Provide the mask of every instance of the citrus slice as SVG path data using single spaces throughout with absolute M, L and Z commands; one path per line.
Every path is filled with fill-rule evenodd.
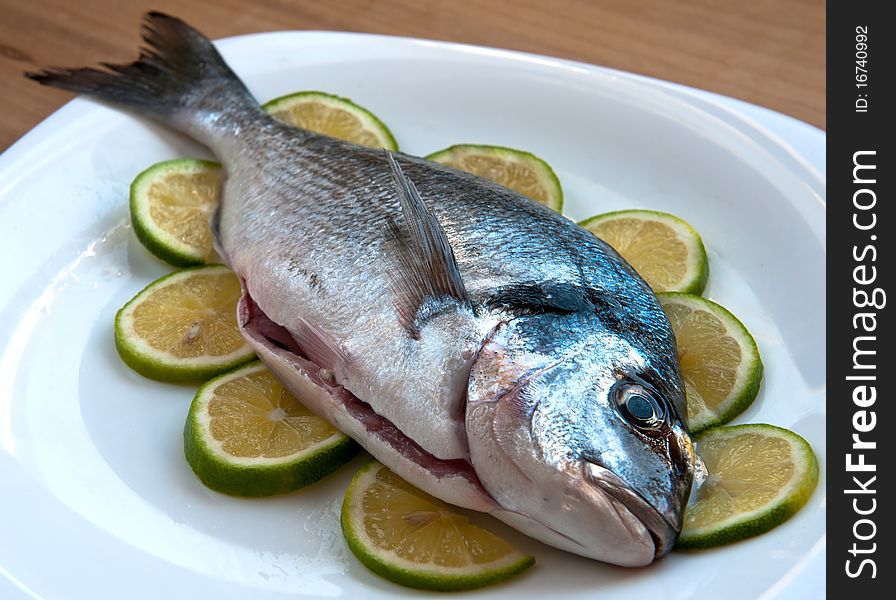
M 266 496 L 288 493 L 311 484 L 340 468 L 357 454 L 359 449 L 355 442 L 334 428 L 326 421 L 311 412 L 286 390 L 264 365 L 256 361 L 219 376 L 204 384 L 194 397 L 184 429 L 184 451 L 187 461 L 200 480 L 211 489 L 228 494 L 242 496 Z
M 130 186 L 130 207 L 132 224 L 136 235 L 143 245 L 156 256 L 173 265 L 183 267 L 202 264 L 214 258 L 209 220 L 219 201 L 221 184 L 221 167 L 218 163 L 196 159 L 177 159 L 154 164 L 139 174 Z
M 674 291 L 698 294 L 703 293 L 708 277 L 708 260 L 702 241 L 698 233 L 686 222 L 670 214 L 646 210 L 625 210 L 598 215 L 582 221 L 580 225 L 586 228 L 615 249 L 656 292 Z
M 153 379 L 172 382 L 200 382 L 251 360 L 255 356 L 237 328 L 236 307 L 241 292 L 239 279 L 228 269 L 220 264 L 181 270 L 152 282 L 116 313 L 114 328 L 116 346 L 123 361 L 140 374 Z
M 408 587 L 441 591 L 472 589 L 508 579 L 534 564 L 534 558 L 517 551 L 496 535 L 469 522 L 467 518 L 454 512 L 443 502 L 415 488 L 376 461 L 372 461 L 359 470 L 350 484 L 343 503 L 341 519 L 343 532 L 350 549 L 365 566 L 385 578 Z
M 562 212 L 563 194 L 559 179 L 548 163 L 533 154 L 520 150 L 500 146 L 467 144 L 457 144 L 431 154 L 425 157 L 435 162 L 474 174 L 490 180 L 522 194 L 558 212 Z
M 312 131 L 358 144 L 375 148 L 383 148 L 393 151 L 398 151 L 397 142 L 386 125 L 371 112 L 348 99 L 331 94 L 317 91 L 303 91 L 279 97 L 264 104 L 263 108 L 279 120 Z
M 733 542 L 764 533 L 790 518 L 808 501 L 818 482 L 818 464 L 812 449 L 802 437 L 786 429 L 764 424 L 747 424 L 713 429 L 696 438 L 696 450 L 705 465 L 705 478 L 692 494 L 692 502 L 685 510 L 683 530 L 676 546 L 682 548 L 705 548 Z
M 679 293 L 663 293 L 657 295 L 675 333 L 679 363 L 686 390 L 689 428 L 694 434 L 711 427 L 726 423 L 742 412 L 755 400 L 761 384 L 763 366 L 756 343 L 751 334 L 737 318 L 719 304 L 698 296 Z

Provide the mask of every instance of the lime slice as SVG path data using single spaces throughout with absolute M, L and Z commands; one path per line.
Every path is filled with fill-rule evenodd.
M 266 496 L 288 493 L 314 483 L 347 463 L 357 454 L 359 449 L 355 442 L 306 408 L 282 386 L 264 365 L 256 361 L 213 379 L 202 386 L 194 397 L 184 429 L 184 450 L 187 461 L 200 480 L 211 489 L 228 494 L 242 496 Z
M 263 108 L 279 120 L 312 131 L 358 144 L 375 148 L 383 148 L 393 151 L 398 151 L 397 142 L 386 125 L 371 112 L 346 98 L 318 91 L 303 91 L 279 97 L 264 104 Z
M 678 293 L 665 293 L 656 295 L 669 319 L 676 337 L 677 351 L 687 395 L 688 420 L 691 433 L 697 433 L 711 427 L 726 423 L 742 412 L 755 400 L 761 384 L 763 366 L 756 343 L 750 333 L 738 319 L 723 307 L 702 297 Z
M 534 558 L 517 551 L 501 538 L 469 522 L 467 518 L 452 511 L 446 504 L 415 488 L 375 460 L 360 469 L 351 482 L 343 503 L 341 520 L 343 532 L 350 549 L 365 566 L 386 579 L 410 587 L 440 591 L 472 589 L 508 579 L 534 564 Z
M 236 305 L 241 293 L 240 284 L 236 276 L 224 266 L 214 265 L 181 270 L 153 282 L 138 294 L 117 313 L 114 327 L 116 347 L 123 361 L 140 374 L 153 379 L 172 382 L 200 382 L 251 360 L 255 356 L 238 329 L 236 319 Z
M 173 265 L 182 267 L 202 264 L 215 258 L 209 220 L 219 201 L 221 182 L 221 167 L 218 163 L 195 159 L 177 159 L 154 164 L 138 175 L 130 186 L 130 207 L 132 224 L 136 235 L 143 245 L 156 256 Z
M 469 144 L 457 144 L 431 154 L 425 157 L 435 162 L 474 174 L 490 180 L 522 194 L 558 212 L 562 212 L 563 194 L 560 182 L 553 170 L 548 163 L 531 153 L 507 147 Z
M 625 210 L 598 215 L 582 221 L 580 225 L 588 229 L 616 250 L 644 279 L 655 292 L 673 291 L 700 294 L 704 291 L 708 276 L 708 260 L 702 241 L 698 233 L 686 222 L 670 214 L 645 210 Z
M 712 429 L 696 439 L 696 450 L 706 468 L 705 478 L 692 494 L 692 502 L 685 510 L 683 530 L 677 544 L 678 548 L 705 548 L 729 543 L 764 533 L 789 519 L 808 501 L 818 482 L 818 464 L 812 449 L 804 439 L 791 431 L 770 425 L 750 424 Z

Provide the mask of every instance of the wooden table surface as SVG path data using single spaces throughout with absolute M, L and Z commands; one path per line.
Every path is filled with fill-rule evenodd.
M 67 93 L 36 85 L 22 77 L 22 72 L 50 65 L 73 66 L 93 65 L 99 61 L 128 62 L 135 58 L 140 17 L 149 8 L 177 15 L 213 38 L 273 30 L 327 30 L 354 31 L 438 39 L 526 51 L 607 66 L 701 88 L 758 104 L 825 128 L 825 0 L 406 0 L 256 0 L 155 0 L 148 2 L 125 0 L 0 0 L 0 150 L 4 149 L 72 97 Z

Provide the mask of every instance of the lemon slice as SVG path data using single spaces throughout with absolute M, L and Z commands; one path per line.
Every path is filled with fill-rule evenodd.
M 130 193 L 130 207 L 132 224 L 136 235 L 143 245 L 156 256 L 173 265 L 182 267 L 199 265 L 214 259 L 215 255 L 213 248 L 209 220 L 219 201 L 221 184 L 221 167 L 218 163 L 196 159 L 177 159 L 154 164 L 139 174 L 131 184 Z
M 763 366 L 755 340 L 739 320 L 722 306 L 699 296 L 677 293 L 664 293 L 657 296 L 669 320 L 676 337 L 678 357 L 686 390 L 689 428 L 694 433 L 728 422 L 743 411 L 755 400 L 761 384 Z
M 363 564 L 382 577 L 409 587 L 441 591 L 472 589 L 508 579 L 534 564 L 534 558 L 517 551 L 501 538 L 469 522 L 467 518 L 452 511 L 446 504 L 415 488 L 376 461 L 372 461 L 359 470 L 351 482 L 343 503 L 341 520 L 343 532 L 350 548 Z
M 616 250 L 656 292 L 674 291 L 698 294 L 703 293 L 708 277 L 708 260 L 701 238 L 688 223 L 670 214 L 645 210 L 625 210 L 595 216 L 580 222 L 581 226 L 585 227 Z
M 525 195 L 534 200 L 557 211 L 562 213 L 563 194 L 559 179 L 548 163 L 531 153 L 516 149 L 498 146 L 469 144 L 458 144 L 428 155 L 426 159 L 483 177 Z
M 303 91 L 279 97 L 264 104 L 263 108 L 279 120 L 312 131 L 358 144 L 375 148 L 383 148 L 397 152 L 398 146 L 396 140 L 386 125 L 370 111 L 346 98 L 318 91 Z
M 251 360 L 255 355 L 238 330 L 236 319 L 236 307 L 241 291 L 237 277 L 223 265 L 213 265 L 181 270 L 153 282 L 126 304 L 116 315 L 114 329 L 116 346 L 123 361 L 140 374 L 153 379 L 172 382 L 200 382 Z
M 678 548 L 705 548 L 733 542 L 764 533 L 789 519 L 808 501 L 818 482 L 818 464 L 812 449 L 804 439 L 791 431 L 770 425 L 750 424 L 712 429 L 696 439 L 696 450 L 706 468 L 702 483 L 692 493 L 692 502 L 685 510 L 683 530 L 677 544 Z
M 256 362 L 217 377 L 203 385 L 194 397 L 184 429 L 184 452 L 188 463 L 201 481 L 216 491 L 239 496 L 266 496 L 288 493 L 311 484 L 340 468 L 358 453 L 359 448 L 352 440 L 310 411 L 286 390 L 263 364 Z

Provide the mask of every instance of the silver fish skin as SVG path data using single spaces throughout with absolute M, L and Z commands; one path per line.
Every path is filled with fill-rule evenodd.
M 486 180 L 407 155 L 366 148 L 282 124 L 266 114 L 205 37 L 176 18 L 150 12 L 142 32 L 149 47 L 134 64 L 95 69 L 56 69 L 28 75 L 41 83 L 99 97 L 157 119 L 207 145 L 223 163 L 226 174 L 222 202 L 212 221 L 217 249 L 244 285 L 237 316 L 243 333 L 266 364 L 294 394 L 409 482 L 448 502 L 489 513 L 543 542 L 588 557 L 625 566 L 643 566 L 670 551 L 680 530 L 695 460 L 685 420 L 685 398 L 671 328 L 649 287 L 608 245 L 553 211 Z

